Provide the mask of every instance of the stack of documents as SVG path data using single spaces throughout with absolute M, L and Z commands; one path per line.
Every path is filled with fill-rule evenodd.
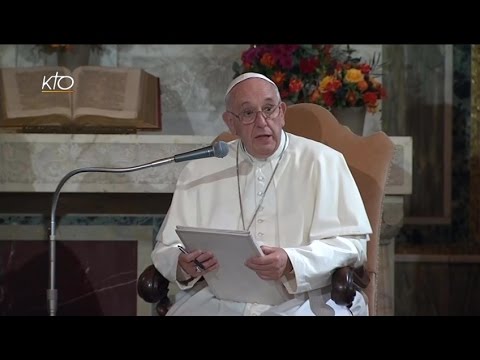
M 277 305 L 287 300 L 288 296 L 284 287 L 280 281 L 266 280 L 261 279 L 254 271 L 245 266 L 246 260 L 254 256 L 264 256 L 263 252 L 248 231 L 240 231 L 177 226 L 176 231 L 189 252 L 199 249 L 206 251 L 211 251 L 219 262 L 219 269 L 206 273 L 204 277 L 214 295 L 220 299 L 244 302 Z

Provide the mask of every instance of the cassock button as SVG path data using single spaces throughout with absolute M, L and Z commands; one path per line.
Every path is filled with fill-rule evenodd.
M 260 196 L 264 193 L 261 191 L 260 191 L 256 193 L 258 194 L 256 195 Z
M 260 237 L 262 237 L 264 234 L 261 232 L 260 231 L 257 235 Z
M 263 223 L 264 220 L 262 219 L 258 219 L 257 222 L 259 223 Z

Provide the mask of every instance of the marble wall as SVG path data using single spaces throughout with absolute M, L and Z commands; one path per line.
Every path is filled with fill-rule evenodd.
M 118 243 L 112 243 L 104 241 L 62 241 L 57 244 L 57 264 L 58 274 L 57 278 L 58 300 L 59 305 L 56 314 L 62 316 L 85 315 L 90 316 L 135 316 L 137 311 L 136 306 L 136 245 L 134 241 Z M 5 283 L 6 293 L 4 302 L 0 306 L 0 314 L 11 316 L 39 316 L 48 314 L 46 291 L 48 287 L 48 242 L 34 241 L 7 241 L 0 241 L 0 257 L 9 259 Z M 115 251 L 114 261 L 104 261 L 104 256 Z
M 233 76 L 232 64 L 240 59 L 242 52 L 248 48 L 249 44 L 220 45 L 212 44 L 154 45 L 106 45 L 102 54 L 92 53 L 90 61 L 92 65 L 131 67 L 140 67 L 160 77 L 162 96 L 162 108 L 163 134 L 188 135 L 215 135 L 227 129 L 221 117 L 223 110 L 223 100 L 224 92 Z M 34 45 L 0 45 L 0 67 L 50 65 L 56 65 L 56 55 L 49 55 L 39 54 Z M 375 54 L 381 54 L 383 46 L 372 44 L 368 45 L 356 44 L 351 46 L 356 51 L 355 56 L 359 56 L 366 60 L 370 60 Z M 365 133 L 369 133 L 381 128 L 381 112 L 374 115 L 367 114 Z M 339 50 L 345 45 L 338 45 Z
M 213 141 L 213 137 L 178 135 L 154 135 L 62 134 L 0 134 L 0 191 L 39 192 L 54 192 L 61 179 L 75 169 L 95 167 L 124 168 L 155 162 L 160 159 L 168 159 L 175 155 L 207 146 Z M 181 162 L 164 166 L 158 166 L 131 172 L 113 173 L 100 172 L 91 170 L 69 178 L 62 189 L 63 192 L 173 192 L 178 176 L 187 162 Z
M 54 272 L 55 288 L 58 294 L 57 316 L 119 316 L 152 315 L 153 311 L 152 306 L 144 301 L 137 295 L 136 284 L 139 274 L 151 263 L 150 256 L 154 237 L 159 229 L 163 216 L 140 217 L 134 216 L 106 216 L 93 214 L 89 216 L 65 216 L 58 220 L 55 247 L 56 251 Z M 15 316 L 45 316 L 49 314 L 47 301 L 50 273 L 49 260 L 48 219 L 37 215 L 25 216 L 0 216 L 0 315 Z

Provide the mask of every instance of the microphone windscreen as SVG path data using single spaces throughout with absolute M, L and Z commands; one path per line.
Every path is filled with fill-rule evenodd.
M 213 146 L 214 156 L 219 158 L 223 158 L 224 157 L 228 154 L 229 150 L 228 146 L 225 142 L 221 141 L 217 141 Z

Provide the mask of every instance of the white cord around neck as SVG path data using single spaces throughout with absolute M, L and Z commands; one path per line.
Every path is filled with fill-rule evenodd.
M 244 212 L 240 187 L 239 168 L 239 152 L 240 140 L 238 141 L 237 146 L 236 161 L 237 183 L 239 202 L 242 222 L 243 230 L 249 230 L 261 206 L 266 195 L 266 193 L 273 179 L 277 169 L 284 154 L 286 147 L 288 141 L 286 132 L 285 135 L 284 144 L 281 153 L 274 169 L 265 189 L 258 205 L 247 228 L 245 226 Z

